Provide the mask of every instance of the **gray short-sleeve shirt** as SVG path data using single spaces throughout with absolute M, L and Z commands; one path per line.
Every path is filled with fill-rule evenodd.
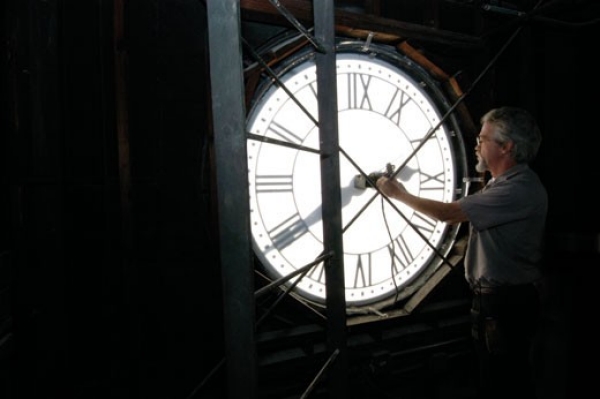
M 537 174 L 525 164 L 519 164 L 499 176 L 482 190 L 472 195 L 459 199 L 459 204 L 467 216 L 470 223 L 470 235 L 465 257 L 465 276 L 470 285 L 497 286 L 530 283 L 540 279 L 540 262 L 542 257 L 545 225 L 548 204 L 547 193 Z

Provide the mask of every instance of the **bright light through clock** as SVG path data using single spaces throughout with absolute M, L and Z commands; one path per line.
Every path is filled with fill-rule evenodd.
M 425 140 L 431 129 L 437 126 L 441 117 L 436 101 L 420 86 L 420 82 L 397 65 L 359 52 L 349 51 L 338 54 L 337 68 L 338 110 L 338 130 L 340 146 L 366 174 L 384 171 L 388 162 L 395 166 L 405 165 L 397 175 L 411 193 L 443 201 L 452 201 L 456 195 L 457 168 L 454 143 L 444 124 Z M 344 255 L 345 292 L 348 306 L 358 306 L 375 303 L 393 295 L 416 278 L 432 264 L 441 262 L 436 254 L 450 238 L 448 226 L 416 213 L 399 202 L 394 203 L 403 216 L 379 197 L 369 202 L 377 192 L 372 188 L 357 188 L 354 184 L 354 177 L 360 172 L 340 154 L 340 169 Z M 248 140 L 248 157 L 252 230 L 256 253 L 261 262 L 274 278 L 284 276 L 313 261 L 323 250 L 323 232 L 320 160 L 318 154 L 284 146 Z M 312 121 L 281 87 L 271 84 L 256 100 L 248 116 L 248 130 L 252 133 L 312 148 L 319 148 L 319 131 Z M 292 63 L 292 67 L 281 76 L 286 86 L 314 118 L 318 115 L 316 77 L 316 67 L 311 57 Z M 297 289 L 300 294 L 318 303 L 324 303 L 326 289 L 323 270 L 320 265 L 298 284 Z

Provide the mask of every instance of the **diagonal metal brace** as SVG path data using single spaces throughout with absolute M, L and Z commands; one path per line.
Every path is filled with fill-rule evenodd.
M 309 33 L 309 31 L 296 19 L 293 14 L 282 5 L 279 0 L 269 0 L 272 5 L 299 31 L 300 31 L 315 48 L 315 49 L 321 53 L 326 53 L 325 46 L 319 42 L 319 40 Z
M 261 57 L 243 37 L 242 42 L 250 53 L 253 58 L 262 66 L 267 73 L 276 83 L 279 87 L 283 89 L 286 94 L 290 97 L 313 123 L 317 126 L 319 125 L 318 121 L 315 118 L 294 95 L 281 81 L 277 75 L 267 64 Z

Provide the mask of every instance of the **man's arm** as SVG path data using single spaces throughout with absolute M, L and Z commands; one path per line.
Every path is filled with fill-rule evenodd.
M 410 194 L 406 189 L 403 184 L 392 178 L 388 178 L 384 176 L 378 179 L 376 183 L 377 187 L 387 196 L 403 203 L 417 211 L 422 213 L 428 216 L 447 223 L 452 224 L 468 221 L 467 215 L 463 211 L 457 202 L 445 203 L 429 199 L 423 198 Z

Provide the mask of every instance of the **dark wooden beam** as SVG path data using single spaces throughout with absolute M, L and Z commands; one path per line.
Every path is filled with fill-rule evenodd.
M 384 18 L 371 14 L 354 12 L 336 7 L 335 12 L 335 21 L 337 32 L 344 32 L 349 30 L 374 32 L 386 38 L 386 41 L 393 40 L 399 41 L 406 40 L 414 40 L 425 43 L 427 42 L 446 45 L 458 48 L 475 49 L 482 49 L 484 44 L 481 38 L 460 33 L 442 30 L 422 25 Z M 246 21 L 291 27 L 291 25 L 269 0 L 240 0 L 242 20 Z M 304 0 L 280 0 L 279 3 L 299 20 L 308 27 L 312 27 L 313 15 L 312 1 Z

